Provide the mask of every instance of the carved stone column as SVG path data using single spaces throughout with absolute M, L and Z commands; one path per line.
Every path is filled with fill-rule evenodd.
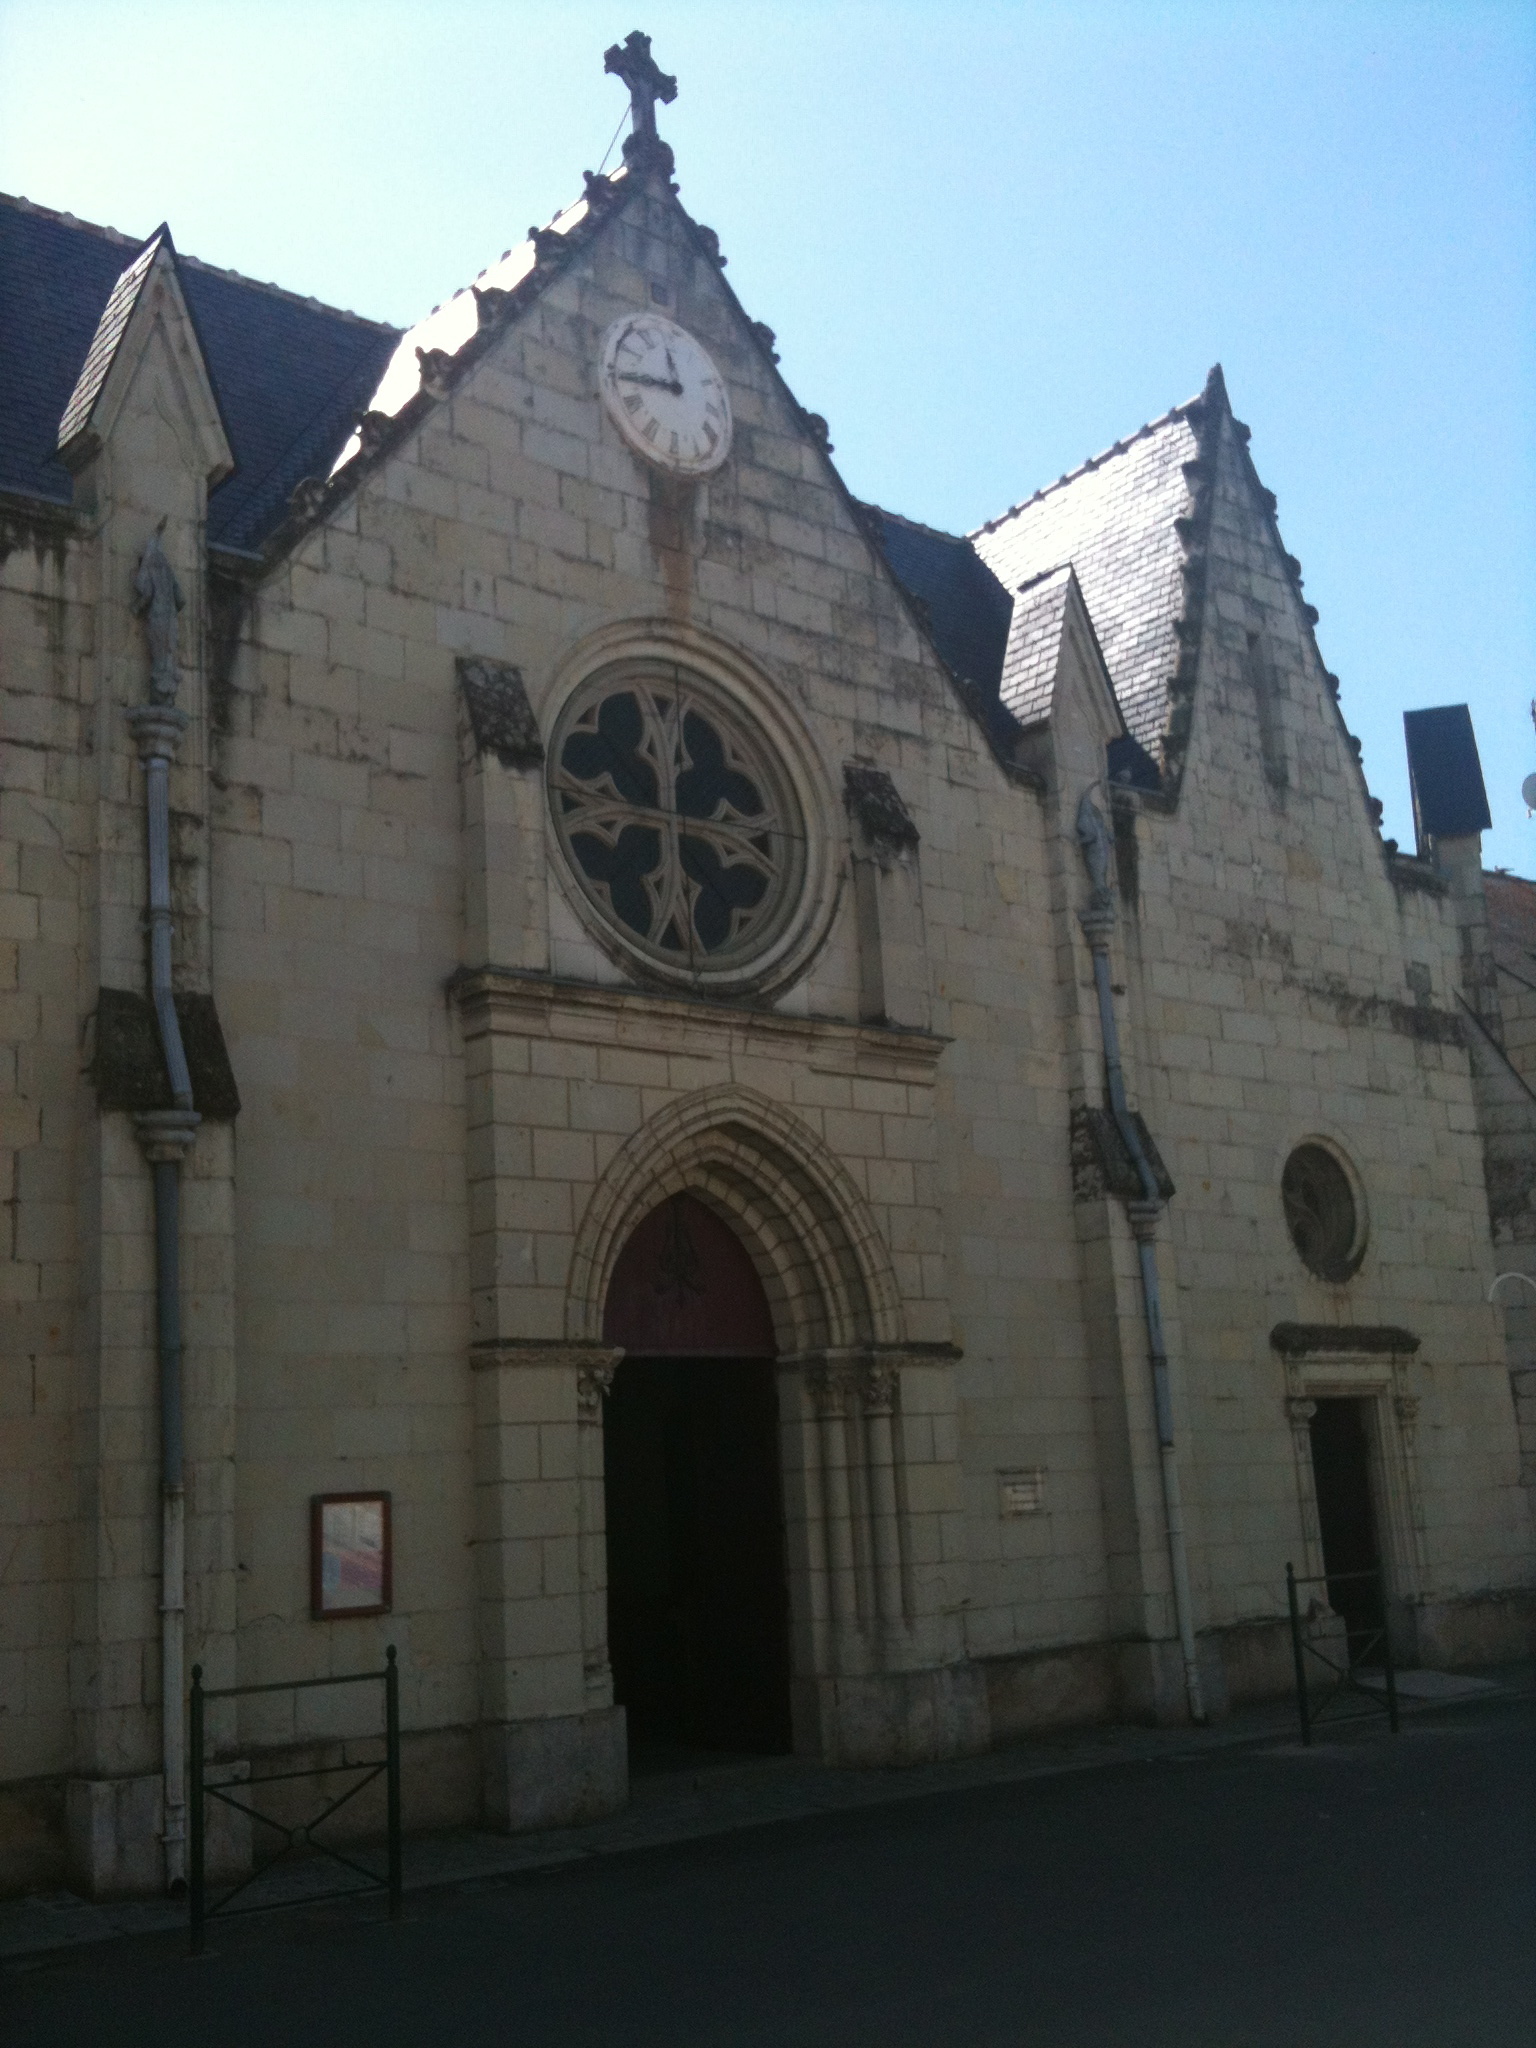
M 1291 1396 L 1286 1399 L 1286 1410 L 1292 1433 L 1303 1550 L 1302 1576 L 1315 1576 L 1324 1570 L 1311 1448 L 1310 1425 L 1316 1413 L 1316 1401 L 1302 1396 Z
M 897 1488 L 897 1462 L 894 1435 L 899 1375 L 893 1364 L 876 1360 L 866 1368 L 861 1391 L 865 1420 L 869 1485 L 870 1519 L 878 1617 L 884 1633 L 903 1627 L 909 1619 L 910 1605 Z
M 856 1666 L 863 1659 L 853 1651 L 853 1637 L 861 1630 L 853 1521 L 854 1504 L 849 1463 L 850 1416 L 856 1399 L 858 1366 L 850 1360 L 829 1355 L 806 1371 L 815 1407 L 822 1488 L 822 1521 L 833 1668 L 843 1669 L 851 1657 Z
M 804 1522 L 791 1521 L 791 1591 L 796 1623 L 796 1744 L 833 1762 L 887 1764 L 985 1749 L 988 1719 L 984 1673 L 967 1661 L 956 1618 L 965 1594 L 956 1559 L 963 1504 L 953 1422 L 952 1345 L 811 1352 L 779 1360 L 782 1407 L 790 1419 L 784 1438 L 803 1452 L 804 1470 L 785 1470 L 792 1509 L 799 1504 L 803 1477 Z
M 607 1637 L 607 1569 L 604 1486 L 603 1402 L 611 1389 L 618 1353 L 606 1361 L 581 1366 L 577 1373 L 577 1447 L 579 1534 L 579 1570 L 584 1701 L 589 1708 L 610 1708 L 613 1703 L 613 1684 Z
M 484 1795 L 488 1819 L 510 1830 L 571 1823 L 615 1810 L 628 1799 L 624 1711 L 613 1706 L 606 1651 L 601 1399 L 621 1352 L 598 1344 L 529 1340 L 483 1342 L 471 1348 L 475 1398 L 476 1533 Z
M 1390 1558 L 1397 1597 L 1406 1606 L 1418 1600 L 1428 1571 L 1423 1491 L 1418 1481 L 1416 1449 L 1420 1400 L 1414 1395 L 1397 1391 L 1391 1399 L 1391 1420 L 1379 1409 L 1381 1439 L 1378 1458 L 1385 1495 L 1385 1518 L 1391 1526 L 1381 1532 L 1392 1554 Z M 1396 1431 L 1395 1455 L 1390 1433 Z
M 1420 1406 L 1419 1397 L 1409 1394 L 1398 1394 L 1393 1401 L 1402 1450 L 1417 1563 L 1421 1577 L 1426 1569 L 1426 1533 L 1423 1494 L 1417 1471 L 1417 1429 Z
M 1425 1600 L 1431 1581 L 1424 1498 L 1417 1465 L 1417 1435 L 1421 1404 L 1418 1396 L 1399 1391 L 1392 1398 L 1390 1427 L 1396 1430 L 1395 1456 L 1389 1439 L 1382 1442 L 1379 1461 L 1385 1484 L 1388 1529 L 1384 1533 L 1391 1553 L 1393 1648 L 1400 1665 L 1424 1663 L 1433 1652 L 1433 1614 L 1426 1612 Z M 1382 1436 L 1388 1437 L 1387 1417 L 1382 1416 Z M 1398 1375 L 1403 1370 L 1400 1362 L 1394 1361 Z

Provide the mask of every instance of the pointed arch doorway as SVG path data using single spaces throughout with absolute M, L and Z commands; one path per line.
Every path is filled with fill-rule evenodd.
M 666 1764 L 688 1750 L 781 1754 L 791 1749 L 789 1624 L 773 1322 L 763 1285 L 742 1242 L 720 1216 L 697 1197 L 684 1193 L 667 1198 L 635 1227 L 614 1267 L 604 1307 L 604 1340 L 625 1349 L 604 1408 L 604 1460 L 610 1649 L 616 1701 L 628 1711 L 632 1768 Z

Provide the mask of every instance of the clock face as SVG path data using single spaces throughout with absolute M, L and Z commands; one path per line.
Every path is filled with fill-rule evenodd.
M 604 402 L 630 445 L 648 460 L 677 475 L 692 477 L 706 475 L 722 465 L 730 450 L 732 427 L 729 399 L 724 383 L 706 351 L 686 330 L 659 314 L 641 313 L 620 318 L 605 334 L 601 355 L 601 389 Z

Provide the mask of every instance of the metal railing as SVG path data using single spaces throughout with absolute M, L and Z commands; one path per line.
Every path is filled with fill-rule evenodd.
M 1399 1712 L 1390 1631 L 1385 1615 L 1383 1573 L 1378 1569 L 1352 1573 L 1328 1573 L 1298 1578 L 1289 1562 L 1286 1567 L 1288 1604 L 1298 1712 L 1303 1745 L 1311 1746 L 1313 1728 L 1342 1695 L 1357 1694 L 1374 1709 L 1386 1713 L 1392 1733 L 1399 1733 Z M 1379 1627 L 1345 1633 L 1343 1664 L 1307 1635 L 1298 1597 L 1299 1587 L 1321 1585 L 1326 1588 L 1364 1581 L 1374 1581 L 1383 1596 L 1383 1621 Z M 1319 1704 L 1314 1704 L 1309 1693 L 1309 1656 L 1334 1676 Z M 1382 1673 L 1382 1687 L 1367 1686 L 1357 1675 L 1380 1652 L 1380 1664 L 1369 1667 Z
M 339 1676 L 205 1690 L 201 1664 L 193 1667 L 190 1700 L 189 1866 L 188 1881 L 190 1950 L 194 1955 L 203 1952 L 206 1921 L 217 1915 L 271 1910 L 274 1906 L 350 1897 L 375 1890 L 387 1891 L 390 1919 L 402 1917 L 402 1868 L 398 1675 L 395 1645 L 388 1646 L 384 1669 Z M 267 1785 L 353 1773 L 355 1781 L 308 1820 L 290 1826 L 234 1796 L 228 1785 L 207 1783 L 205 1703 L 258 1695 L 362 1684 L 382 1685 L 384 1696 L 383 1758 L 267 1773 L 238 1781 L 242 1793 Z M 210 1904 L 206 1879 L 206 1802 L 213 1799 L 283 1837 L 280 1847 Z M 318 1837 L 315 1831 L 379 1776 L 385 1780 L 387 1865 L 383 1875 Z M 365 1882 L 318 1892 L 306 1890 L 292 1898 L 269 1898 L 232 1904 L 278 1864 L 302 1849 L 312 1850 L 360 1876 Z

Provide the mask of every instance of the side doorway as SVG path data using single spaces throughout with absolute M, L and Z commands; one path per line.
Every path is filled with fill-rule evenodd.
M 1366 1400 L 1355 1398 L 1317 1398 L 1309 1427 L 1316 1500 L 1329 1604 L 1345 1622 L 1352 1660 L 1364 1651 L 1368 1662 L 1381 1662 L 1380 1632 L 1386 1627 L 1386 1600 L 1371 1471 L 1372 1459 Z

